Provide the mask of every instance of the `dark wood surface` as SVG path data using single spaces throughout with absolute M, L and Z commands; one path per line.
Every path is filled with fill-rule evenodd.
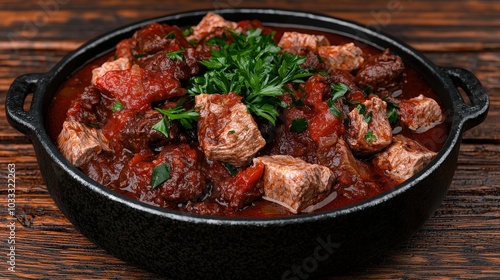
M 148 18 L 191 9 L 233 7 L 275 7 L 320 12 L 362 23 L 397 36 L 422 52 L 438 65 L 463 67 L 473 72 L 488 91 L 491 102 L 489 115 L 483 124 L 465 133 L 460 151 L 458 168 L 447 196 L 435 214 L 409 241 L 367 267 L 345 275 L 331 276 L 331 279 L 496 279 L 500 278 L 500 1 L 420 1 L 398 0 L 358 1 L 299 1 L 285 0 L 255 1 L 229 0 L 207 1 L 139 1 L 127 0 L 115 1 L 49 0 L 3 0 L 0 6 L 0 251 L 0 279 L 28 278 L 41 279 L 156 279 L 155 275 L 130 265 L 107 254 L 80 234 L 60 212 L 50 197 L 42 180 L 32 146 L 26 137 L 9 126 L 5 117 L 4 104 L 6 93 L 13 80 L 21 74 L 47 71 L 66 54 L 88 40 L 104 32 L 126 24 Z M 15 164 L 16 170 L 15 247 L 16 259 L 15 274 L 7 270 L 9 225 L 7 200 L 8 164 Z

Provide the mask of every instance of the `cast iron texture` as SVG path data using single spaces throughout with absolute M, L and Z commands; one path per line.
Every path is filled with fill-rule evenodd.
M 67 76 L 89 61 L 110 50 L 121 40 L 131 36 L 135 30 L 149 23 L 160 22 L 186 27 L 197 24 L 208 11 L 197 11 L 166 16 L 129 25 L 96 38 L 68 55 L 48 73 L 23 75 L 13 82 L 6 99 L 6 109 L 9 122 L 32 141 L 46 186 L 59 208 L 81 233 L 113 255 L 151 271 L 176 279 L 235 279 L 305 279 L 313 275 L 327 274 L 362 265 L 404 242 L 431 216 L 446 194 L 456 168 L 459 146 L 463 132 L 481 123 L 486 116 L 489 103 L 487 94 L 475 76 L 462 68 L 438 68 L 415 50 L 396 39 L 351 22 L 316 14 L 294 11 L 267 9 L 226 9 L 214 11 L 230 20 L 259 19 L 266 25 L 298 27 L 328 31 L 350 37 L 359 44 L 367 44 L 380 49 L 388 48 L 419 72 L 433 87 L 445 106 L 450 133 L 443 148 L 429 165 L 409 180 L 391 190 L 364 202 L 337 210 L 293 217 L 270 219 L 230 219 L 186 214 L 157 208 L 115 193 L 90 179 L 63 157 L 49 137 L 45 128 L 46 115 L 54 94 Z M 29 93 L 33 95 L 31 108 L 23 111 L 24 100 Z M 461 86 L 472 103 L 467 105 L 456 88 Z

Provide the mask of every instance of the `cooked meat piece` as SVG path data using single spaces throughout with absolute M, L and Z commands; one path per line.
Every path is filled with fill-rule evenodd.
M 372 97 L 356 107 L 348 114 L 350 121 L 350 123 L 347 129 L 347 142 L 355 154 L 362 155 L 368 155 L 373 154 L 381 150 L 391 144 L 392 138 L 392 129 L 386 114 L 386 102 L 375 96 Z
M 399 103 L 399 108 L 398 112 L 400 116 L 401 121 L 409 128 L 419 133 L 424 132 L 428 130 L 438 124 L 442 123 L 445 117 L 438 103 L 433 99 L 424 96 L 421 94 L 418 96 L 411 99 L 403 100 Z
M 362 56 L 362 50 L 353 43 L 347 43 L 349 44 L 334 46 L 318 46 L 318 53 L 324 61 L 326 65 L 330 68 L 343 70 L 350 71 L 357 69 L 362 65 L 364 60 Z
M 73 121 L 65 121 L 63 124 L 62 130 L 57 139 L 59 149 L 62 153 L 64 157 L 77 167 L 80 167 L 86 163 L 103 150 L 109 150 L 107 141 L 104 137 L 99 129 L 87 126 L 79 122 Z
M 121 70 L 130 69 L 131 65 L 130 60 L 124 57 L 122 57 L 113 61 L 109 61 L 104 63 L 99 67 L 96 68 L 92 70 L 92 75 L 91 84 L 95 86 L 97 79 L 105 75 L 108 71 L 115 70 Z
M 210 34 L 220 28 L 236 30 L 238 29 L 238 23 L 226 20 L 221 16 L 212 12 L 208 12 L 199 23 L 195 26 L 193 26 L 193 33 L 187 37 L 188 42 L 193 40 L 197 42 L 204 38 L 206 36 Z
M 173 76 L 175 79 L 182 80 L 186 80 L 199 72 L 200 68 L 198 64 L 197 51 L 193 48 L 187 48 L 182 55 L 182 59 L 172 59 L 167 55 L 171 51 L 160 51 L 155 54 L 148 57 L 139 60 L 138 65 L 142 68 L 149 71 L 157 72 L 161 72 L 169 76 Z
M 184 95 L 188 92 L 183 88 L 178 80 L 166 74 L 141 69 L 138 65 L 133 65 L 130 69 L 124 70 L 112 70 L 107 72 L 104 76 L 97 79 L 95 87 L 102 92 L 110 95 L 114 98 L 119 100 L 123 104 L 126 109 L 137 110 L 149 109 L 152 102 Z
M 318 147 L 318 153 L 319 163 L 333 170 L 337 177 L 337 181 L 343 177 L 353 177 L 361 179 L 365 181 L 371 179 L 371 172 L 367 165 L 361 161 L 355 158 L 351 150 L 346 142 L 342 138 L 338 138 L 337 140 L 330 143 L 323 143 L 324 145 Z M 350 185 L 348 182 L 346 185 Z
M 202 194 L 205 186 L 205 179 L 202 173 L 198 168 L 199 162 L 198 152 L 185 143 L 180 145 L 167 145 L 163 149 L 156 157 L 152 158 L 150 154 L 135 154 L 134 158 L 125 166 L 120 175 L 120 189 L 124 191 L 132 192 L 143 201 L 164 207 L 172 203 L 182 203 L 195 199 Z M 169 177 L 159 185 L 152 189 L 151 186 L 153 173 L 154 168 L 164 164 L 170 164 Z
M 175 141 L 178 136 L 179 129 L 177 123 L 172 123 L 169 132 L 170 138 L 167 139 L 162 133 L 152 128 L 157 123 L 163 119 L 163 115 L 159 112 L 155 110 L 149 110 L 147 111 L 137 111 L 128 119 L 123 127 L 113 140 L 113 142 L 117 142 L 122 143 L 125 148 L 135 153 L 146 151 L 155 150 Z
M 236 166 L 241 166 L 247 163 L 265 144 L 265 140 L 261 135 L 256 123 L 252 117 L 248 112 L 246 107 L 241 101 L 241 97 L 232 92 L 228 94 L 203 94 L 195 96 L 195 108 L 198 108 L 200 115 L 198 119 L 198 139 L 203 150 L 207 158 L 211 160 L 216 160 L 229 163 Z
M 332 185 L 335 180 L 335 176 L 331 170 L 323 165 L 311 164 L 291 156 L 279 155 L 274 156 L 267 156 L 259 157 L 254 159 L 255 164 L 263 163 L 265 167 L 263 176 L 264 184 L 264 198 L 279 204 L 287 208 L 294 213 L 309 211 L 315 209 L 318 204 L 322 205 L 326 198 L 333 199 L 332 192 Z
M 402 182 L 417 173 L 431 161 L 436 155 L 436 153 L 429 150 L 424 146 L 413 140 L 397 134 L 393 139 L 393 143 L 384 151 L 375 156 L 372 161 L 375 167 L 379 169 L 392 178 L 397 181 Z
M 132 38 L 136 40 L 137 44 L 135 50 L 137 55 L 152 54 L 167 48 L 171 43 L 172 39 L 166 37 L 172 32 L 174 32 L 174 28 L 166 24 L 152 23 L 142 28 L 135 32 Z
M 254 201 L 262 196 L 264 192 L 260 177 L 261 179 L 264 169 L 264 165 L 261 163 L 256 163 L 254 166 L 246 168 L 246 169 L 237 173 L 235 177 L 231 177 L 221 180 L 220 184 L 215 184 L 215 189 L 218 193 L 218 201 L 227 204 L 227 206 L 234 209 L 238 209 L 243 207 Z
M 390 54 L 388 49 L 383 52 L 383 53 L 369 57 L 364 63 L 356 75 L 356 82 L 360 88 L 370 87 L 373 91 L 378 92 L 388 91 L 397 87 L 398 83 L 398 79 L 404 71 L 404 65 L 402 59 L 398 56 Z
M 283 51 L 288 52 L 292 54 L 305 55 L 310 52 L 317 53 L 318 47 L 323 46 L 329 46 L 330 44 L 328 40 L 325 36 L 321 35 L 306 34 L 302 33 L 294 32 L 284 32 L 278 44 L 279 46 L 283 48 Z

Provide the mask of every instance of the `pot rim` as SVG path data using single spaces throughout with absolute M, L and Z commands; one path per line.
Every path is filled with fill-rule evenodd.
M 457 89 L 453 81 L 436 66 L 419 52 L 400 40 L 383 32 L 373 30 L 354 22 L 317 13 L 293 10 L 276 9 L 268 8 L 264 9 L 254 8 L 231 8 L 229 9 L 211 9 L 182 12 L 156 17 L 135 22 L 110 31 L 94 38 L 68 54 L 48 72 L 41 79 L 32 103 L 32 109 L 34 108 L 39 119 L 41 128 L 37 128 L 32 140 L 40 143 L 47 152 L 51 159 L 73 178 L 85 187 L 113 201 L 152 215 L 173 220 L 198 224 L 244 226 L 266 226 L 305 223 L 343 216 L 377 206 L 396 197 L 417 185 L 424 178 L 435 171 L 448 157 L 461 138 L 465 121 L 463 117 L 454 114 L 458 111 L 454 101 L 452 108 L 445 108 L 453 112 L 447 139 L 435 158 L 419 172 L 404 182 L 375 196 L 359 202 L 335 209 L 293 216 L 266 218 L 224 217 L 195 214 L 161 208 L 120 194 L 93 180 L 66 160 L 48 135 L 42 113 L 42 97 L 47 94 L 46 86 L 57 76 L 62 75 L 61 71 L 67 64 L 83 55 L 89 49 L 102 47 L 102 44 L 125 34 L 136 30 L 141 26 L 155 22 L 176 21 L 183 18 L 192 17 L 200 17 L 209 12 L 214 12 L 223 15 L 238 14 L 275 15 L 279 24 L 281 17 L 295 17 L 320 21 L 343 26 L 359 31 L 359 34 L 342 34 L 328 28 L 318 28 L 331 32 L 346 35 L 354 40 L 365 43 L 378 48 L 374 43 L 356 36 L 360 34 L 382 41 L 391 46 L 391 51 L 405 54 L 413 58 L 441 82 L 449 91 Z M 301 25 L 302 27 L 319 29 L 314 26 Z M 105 48 L 101 54 L 110 50 Z M 294 24 L 280 23 L 289 26 Z M 87 63 L 95 58 L 87 59 Z

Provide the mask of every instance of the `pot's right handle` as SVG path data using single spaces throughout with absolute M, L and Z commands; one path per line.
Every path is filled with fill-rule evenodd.
M 462 97 L 457 90 L 457 91 L 452 90 L 453 97 L 453 101 L 455 104 L 456 111 L 455 116 L 463 120 L 464 124 L 464 129 L 468 130 L 478 125 L 483 122 L 487 115 L 489 104 L 489 99 L 486 91 L 475 75 L 466 69 L 454 67 L 442 67 L 441 69 L 451 78 L 455 86 L 463 89 L 471 102 L 471 104 L 465 103 Z
M 29 94 L 34 94 L 40 81 L 45 74 L 26 74 L 15 79 L 8 91 L 5 103 L 6 113 L 7 118 L 10 124 L 19 131 L 31 138 L 31 134 L 37 130 L 37 126 L 40 125 L 32 109 L 31 108 L 27 110 L 23 109 L 26 98 Z M 35 99 L 35 96 L 33 96 L 32 105 Z

